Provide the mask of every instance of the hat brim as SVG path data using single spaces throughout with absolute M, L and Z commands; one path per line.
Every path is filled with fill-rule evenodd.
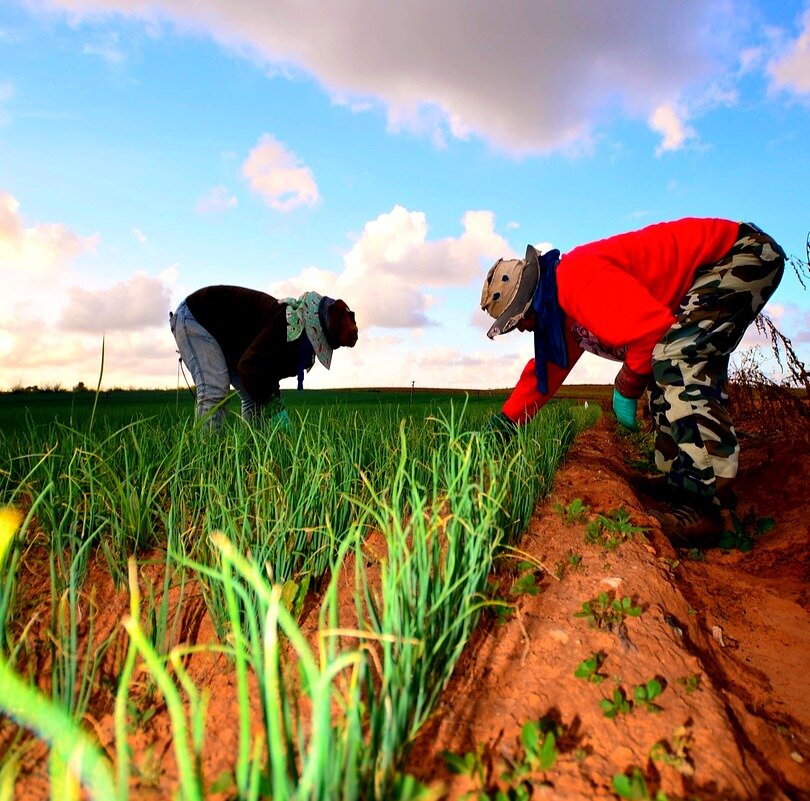
M 511 303 L 495 321 L 489 329 L 487 335 L 490 339 L 513 330 L 520 320 L 525 316 L 529 309 L 539 280 L 539 260 L 537 250 L 529 244 L 526 251 L 525 261 L 526 265 L 522 271 L 517 290 Z

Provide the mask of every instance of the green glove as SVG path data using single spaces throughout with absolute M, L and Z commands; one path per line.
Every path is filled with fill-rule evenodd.
M 637 403 L 637 399 L 624 397 L 614 387 L 612 404 L 614 412 L 620 424 L 624 427 L 632 431 L 638 431 L 638 426 L 636 421 Z
M 271 424 L 280 427 L 283 431 L 289 432 L 292 430 L 293 426 L 286 409 L 282 409 L 282 410 L 273 415 L 270 419 Z
M 485 434 L 494 434 L 504 442 L 507 442 L 515 433 L 518 425 L 502 412 L 497 412 L 487 423 L 481 431 Z
M 278 395 L 266 404 L 264 411 L 265 418 L 272 426 L 279 427 L 288 432 L 292 429 L 292 424 L 283 401 Z

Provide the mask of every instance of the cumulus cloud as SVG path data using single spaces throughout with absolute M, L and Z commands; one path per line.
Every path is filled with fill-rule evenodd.
M 94 256 L 99 236 L 82 236 L 61 223 L 30 223 L 21 214 L 19 201 L 9 193 L 0 191 L 0 273 L 4 277 L 0 297 L 0 388 L 7 389 L 14 386 L 93 383 L 99 371 L 102 333 L 106 332 L 105 355 L 105 386 L 166 386 L 175 377 L 176 363 L 166 317 L 177 274 L 172 267 L 154 278 L 140 272 L 129 279 L 106 289 L 87 289 L 95 279 L 91 261 L 80 270 L 78 260 L 81 255 Z
M 224 186 L 220 185 L 213 188 L 195 204 L 195 209 L 199 214 L 220 213 L 225 212 L 237 206 L 238 202 L 237 198 Z
M 500 148 L 520 152 L 546 151 L 588 141 L 595 127 L 619 113 L 646 119 L 668 98 L 700 93 L 707 82 L 730 69 L 742 47 L 733 38 L 739 28 L 733 5 L 723 0 L 648 0 L 614 0 L 610 3 L 506 0 L 479 4 L 410 0 L 406 3 L 346 2 L 269 5 L 249 0 L 157 0 L 148 4 L 125 0 L 40 0 L 39 6 L 68 12 L 73 20 L 122 13 L 153 25 L 157 18 L 174 24 L 180 30 L 207 34 L 225 46 L 283 72 L 299 70 L 315 77 L 337 101 L 355 109 L 384 107 L 391 130 L 409 130 L 429 135 L 440 145 L 448 138 L 477 136 Z
M 19 202 L 9 193 L 0 190 L 0 271 L 7 271 L 8 275 L 32 279 L 44 277 L 63 264 L 69 262 L 83 251 L 93 251 L 99 240 L 98 236 L 84 237 L 76 234 L 64 225 L 59 223 L 39 224 L 28 226 L 24 224 L 19 212 Z
M 435 324 L 428 315 L 434 299 L 428 290 L 442 290 L 467 284 L 481 274 L 481 263 L 509 253 L 511 247 L 494 229 L 494 215 L 488 211 L 467 211 L 461 221 L 463 232 L 459 237 L 429 240 L 427 220 L 423 212 L 410 211 L 399 205 L 367 223 L 356 242 L 343 256 L 343 270 L 338 274 L 310 268 L 292 280 L 271 285 L 268 290 L 275 295 L 296 295 L 312 290 L 325 294 L 337 293 L 351 305 L 363 325 L 390 328 L 418 328 Z
M 264 134 L 242 165 L 242 174 L 253 191 L 261 197 L 268 206 L 280 212 L 289 212 L 301 206 L 316 206 L 320 199 L 319 192 L 311 170 L 300 163 L 297 156 L 268 134 Z
M 671 103 L 666 103 L 659 106 L 654 110 L 649 119 L 649 125 L 653 130 L 662 135 L 662 141 L 656 149 L 656 155 L 681 149 L 688 139 L 695 137 L 696 133 L 692 128 L 686 125 L 683 112 Z
M 171 291 L 160 278 L 154 278 L 139 270 L 132 278 L 105 289 L 90 291 L 76 287 L 70 288 L 68 305 L 62 318 L 61 327 L 69 331 L 96 332 L 111 331 L 133 331 L 155 326 L 164 325 L 171 302 Z
M 803 95 L 810 94 L 810 7 L 802 16 L 802 29 L 798 37 L 787 45 L 782 53 L 768 64 L 768 72 L 771 77 L 774 88 L 782 89 Z

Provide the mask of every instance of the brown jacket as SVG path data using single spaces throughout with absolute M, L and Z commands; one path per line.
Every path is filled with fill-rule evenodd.
M 266 293 L 242 287 L 219 285 L 202 288 L 185 298 L 189 309 L 196 319 L 214 338 L 222 349 L 228 368 L 236 371 L 244 389 L 257 403 L 263 404 L 280 394 L 280 379 L 297 375 L 300 349 L 300 338 L 287 343 L 286 305 Z

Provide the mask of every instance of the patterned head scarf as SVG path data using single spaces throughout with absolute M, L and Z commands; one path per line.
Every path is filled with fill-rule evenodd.
M 306 292 L 298 298 L 285 298 L 280 301 L 286 304 L 287 342 L 295 341 L 305 331 L 316 357 L 326 369 L 330 369 L 333 349 L 327 339 L 327 335 L 319 313 L 324 297 L 315 292 Z

